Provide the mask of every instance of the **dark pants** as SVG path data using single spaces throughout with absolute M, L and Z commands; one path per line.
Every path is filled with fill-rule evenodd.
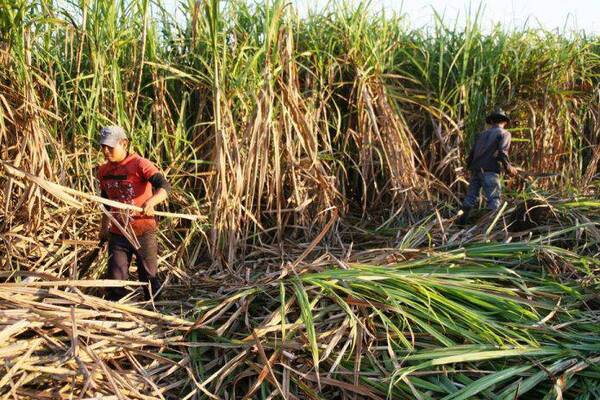
M 139 280 L 150 283 L 151 290 L 146 286 L 143 287 L 146 300 L 150 300 L 152 294 L 156 300 L 156 294 L 160 287 L 160 282 L 157 277 L 157 272 L 158 262 L 156 233 L 153 231 L 149 231 L 138 237 L 140 248 L 136 251 L 135 249 L 124 236 L 112 233 L 110 233 L 108 248 L 109 255 L 107 277 L 108 279 L 123 280 L 128 280 L 129 274 L 129 268 L 133 255 L 135 255 Z M 107 289 L 109 300 L 119 300 L 127 294 L 126 288 L 121 287 Z
M 501 185 L 499 174 L 494 172 L 476 172 L 472 171 L 469 183 L 468 191 L 463 203 L 463 207 L 469 209 L 474 207 L 478 204 L 480 190 L 483 189 L 487 203 L 487 208 L 493 210 L 497 209 L 500 204 Z

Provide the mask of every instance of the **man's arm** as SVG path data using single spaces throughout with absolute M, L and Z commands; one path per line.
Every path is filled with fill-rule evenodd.
M 149 181 L 152 185 L 154 193 L 142 206 L 144 210 L 144 214 L 149 216 L 153 216 L 155 211 L 154 208 L 156 205 L 164 201 L 168 198 L 168 195 L 171 190 L 171 186 L 161 173 L 156 173 L 150 177 Z
M 473 160 L 474 151 L 475 145 L 473 144 L 466 160 L 466 167 L 469 171 L 470 170 L 471 164 Z
M 100 225 L 99 240 L 105 240 L 108 238 L 108 234 L 110 226 L 110 221 L 108 217 L 104 214 L 102 214 Z
M 110 220 L 106 214 L 102 213 L 100 225 L 99 240 L 103 241 L 107 239 L 110 226 Z M 106 198 L 108 198 L 107 194 L 103 191 L 101 191 L 101 197 Z
M 511 175 L 515 175 L 519 172 L 510 164 L 509 158 L 509 154 L 508 154 L 511 142 L 511 136 L 510 132 L 506 131 L 502 131 L 498 145 L 498 159 L 507 173 Z
M 470 150 L 466 160 L 466 167 L 469 171 L 474 160 L 475 151 L 477 147 L 479 137 L 480 137 L 481 133 L 477 133 L 475 136 L 473 141 L 472 141 Z

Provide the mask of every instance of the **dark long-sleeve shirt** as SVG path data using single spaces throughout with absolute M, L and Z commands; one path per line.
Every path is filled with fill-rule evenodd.
M 502 166 L 506 170 L 510 165 L 508 153 L 511 141 L 511 133 L 499 127 L 493 127 L 480 133 L 476 137 L 475 142 L 467 159 L 467 168 L 472 171 L 494 172 L 499 173 Z

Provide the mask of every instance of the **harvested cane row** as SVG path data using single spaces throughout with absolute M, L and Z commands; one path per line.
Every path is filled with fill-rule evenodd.
M 584 258 L 564 249 L 541 243 L 551 238 L 535 242 L 473 244 L 461 249 L 433 253 L 402 262 L 369 263 L 364 254 L 362 263 L 356 263 L 291 266 L 276 278 L 229 291 L 226 295 L 199 303 L 201 315 L 195 326 L 201 329 L 192 337 L 205 345 L 194 350 L 198 364 L 214 366 L 203 370 L 202 377 L 228 370 L 224 383 L 208 386 L 209 390 L 222 390 L 231 398 L 254 398 L 258 393 L 280 395 L 284 398 L 375 398 L 468 399 L 480 394 L 483 398 L 559 398 L 566 392 L 572 397 L 589 398 L 600 391 L 600 310 L 597 293 L 600 286 L 600 262 L 597 257 Z M 558 264 L 573 269 L 568 279 L 561 277 L 554 268 Z M 205 363 L 216 358 L 222 361 L 216 365 Z M 373 254 L 373 262 L 381 254 Z

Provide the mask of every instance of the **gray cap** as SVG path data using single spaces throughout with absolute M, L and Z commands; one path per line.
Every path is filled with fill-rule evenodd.
M 100 132 L 100 145 L 106 145 L 112 147 L 116 147 L 120 140 L 127 139 L 127 136 L 124 129 L 119 126 L 114 125 L 112 126 L 107 126 L 102 128 Z

